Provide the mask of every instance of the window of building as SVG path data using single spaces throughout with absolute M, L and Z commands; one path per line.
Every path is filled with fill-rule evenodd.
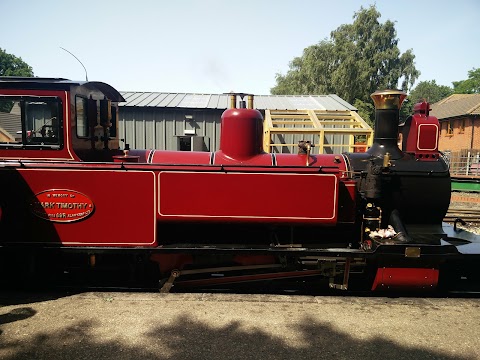
M 440 130 L 440 135 L 448 135 L 448 123 L 445 121 L 444 121 L 440 123 L 441 131 Z
M 447 126 L 447 136 L 453 136 L 453 121 L 448 121 L 446 122 Z
M 190 136 L 181 136 L 179 137 L 178 138 L 178 144 L 177 146 L 178 150 L 183 151 L 192 151 L 192 137 Z
M 460 119 L 459 122 L 459 133 L 464 133 L 465 131 L 465 119 Z
M 209 151 L 209 138 L 202 136 L 175 136 L 177 140 L 177 145 L 176 150 L 183 151 Z

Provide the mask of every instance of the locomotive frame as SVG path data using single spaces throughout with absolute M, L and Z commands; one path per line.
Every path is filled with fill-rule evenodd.
M 376 109 L 374 144 L 364 153 L 312 154 L 310 142 L 300 142 L 298 154 L 276 154 L 263 152 L 262 114 L 254 108 L 254 95 L 231 93 L 231 106 L 222 115 L 220 150 L 213 152 L 191 152 L 130 149 L 127 143 L 121 150 L 118 132 L 118 103 L 124 100 L 117 90 L 103 82 L 81 82 L 62 79 L 2 77 L 0 81 L 0 147 L 1 265 L 4 270 L 33 274 L 74 272 L 79 268 L 91 273 L 112 268 L 125 270 L 122 276 L 135 278 L 139 282 L 159 283 L 162 292 L 168 292 L 175 286 L 211 286 L 230 283 L 293 278 L 325 280 L 330 288 L 343 290 L 359 287 L 375 291 L 448 289 L 456 287 L 462 279 L 477 281 L 480 240 L 478 236 L 442 222 L 450 203 L 451 183 L 448 166 L 438 149 L 439 124 L 436 118 L 429 115 L 429 103 L 416 104 L 412 115 L 399 127 L 399 110 L 407 94 L 397 90 L 382 90 L 372 94 Z M 281 196 L 266 198 L 263 189 L 275 189 Z M 188 191 L 193 186 L 204 188 L 203 192 Z

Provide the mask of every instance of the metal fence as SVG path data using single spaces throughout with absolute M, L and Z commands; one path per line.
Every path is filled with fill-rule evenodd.
M 474 149 L 470 150 L 462 150 L 453 152 L 451 151 L 444 151 L 443 153 L 444 157 L 448 163 L 450 168 L 450 174 L 453 176 L 476 176 L 480 177 L 480 149 Z

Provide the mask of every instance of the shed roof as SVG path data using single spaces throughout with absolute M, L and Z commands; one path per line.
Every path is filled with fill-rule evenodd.
M 441 100 L 431 105 L 431 110 L 430 114 L 436 117 L 440 120 L 446 119 L 454 117 L 473 115 L 480 115 L 480 94 L 453 94 L 448 97 Z
M 120 106 L 129 107 L 149 107 L 203 109 L 227 109 L 229 106 L 229 94 L 209 94 L 187 93 L 144 92 L 130 92 L 120 91 L 126 102 L 120 104 Z M 302 109 L 306 110 L 357 111 L 355 107 L 333 93 L 329 95 L 254 95 L 254 108 L 261 110 L 293 110 Z

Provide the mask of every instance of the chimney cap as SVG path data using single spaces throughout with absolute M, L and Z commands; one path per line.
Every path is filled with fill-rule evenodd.
M 394 90 L 389 89 L 385 90 L 379 90 L 370 95 L 373 100 L 376 109 L 400 109 L 404 100 L 407 96 L 407 94 L 400 90 Z

